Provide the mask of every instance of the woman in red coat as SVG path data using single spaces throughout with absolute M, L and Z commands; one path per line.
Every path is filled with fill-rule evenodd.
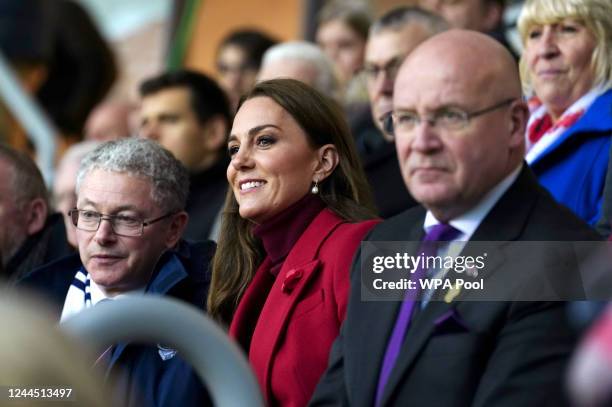
M 269 406 L 305 406 L 326 366 L 329 351 L 345 316 L 349 287 L 349 269 L 354 254 L 364 236 L 376 223 L 370 203 L 369 190 L 345 121 L 339 108 L 313 89 L 295 80 L 278 79 L 259 83 L 244 97 L 236 115 L 228 144 L 231 161 L 227 171 L 230 188 L 226 202 L 221 232 L 213 266 L 213 278 L 208 303 L 210 313 L 219 320 L 230 325 L 229 332 L 246 351 Z

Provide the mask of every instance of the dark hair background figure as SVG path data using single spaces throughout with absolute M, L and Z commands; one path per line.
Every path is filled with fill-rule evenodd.
M 507 6 L 515 1 L 507 0 L 475 0 L 459 1 L 437 0 L 418 0 L 417 5 L 442 17 L 454 28 L 474 30 L 485 33 L 489 35 L 505 46 L 518 61 L 518 56 L 515 50 L 510 44 L 506 37 L 504 21 L 504 14 Z
M 245 28 L 236 30 L 229 33 L 220 43 L 217 50 L 216 60 L 217 70 L 217 78 L 220 85 L 225 91 L 230 101 L 231 112 L 235 113 L 240 97 L 254 86 L 256 79 L 260 67 L 263 56 L 266 50 L 277 43 L 277 40 L 265 33 L 259 30 Z
M 190 182 L 190 194 L 185 208 L 190 217 L 185 234 L 185 238 L 197 240 L 215 239 L 217 219 L 223 203 L 228 184 L 226 174 L 229 162 L 227 152 L 227 135 L 232 119 L 228 100 L 224 92 L 216 82 L 205 74 L 189 70 L 179 70 L 164 73 L 147 79 L 140 84 L 140 136 L 157 142 L 172 153 L 189 170 Z
M 0 48 L 15 70 L 25 89 L 35 96 L 58 130 L 57 140 L 58 154 L 62 153 L 66 147 L 82 138 L 83 127 L 90 112 L 105 96 L 112 86 L 117 74 L 114 56 L 89 15 L 77 2 L 69 0 L 0 0 Z M 25 132 L 13 117 L 5 115 L 6 141 L 17 149 L 33 151 Z

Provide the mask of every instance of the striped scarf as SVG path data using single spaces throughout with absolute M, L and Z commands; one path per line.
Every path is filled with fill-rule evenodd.
M 61 316 L 60 321 L 63 321 L 67 318 L 79 312 L 84 309 L 92 307 L 91 290 L 91 282 L 89 274 L 82 266 L 77 272 L 68 290 Z
M 525 159 L 530 164 L 543 153 L 568 129 L 574 125 L 584 114 L 592 104 L 605 90 L 597 88 L 590 91 L 575 102 L 553 123 L 545 105 L 538 105 L 537 103 L 529 102 L 530 108 L 534 108 L 531 113 L 527 126 L 526 142 L 527 152 Z

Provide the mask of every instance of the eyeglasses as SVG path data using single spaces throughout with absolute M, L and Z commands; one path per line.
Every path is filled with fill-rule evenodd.
M 509 98 L 492 106 L 473 112 L 468 112 L 456 107 L 447 107 L 436 110 L 430 115 L 426 117 L 422 117 L 417 113 L 413 111 L 402 111 L 390 113 L 383 119 L 384 131 L 391 135 L 402 134 L 410 134 L 420 123 L 424 121 L 440 130 L 449 131 L 458 131 L 468 126 L 471 119 L 499 109 L 511 103 L 517 99 Z
M 168 213 L 160 217 L 150 220 L 143 220 L 138 218 L 122 215 L 105 215 L 94 211 L 86 210 L 81 210 L 74 208 L 68 212 L 74 226 L 81 230 L 93 232 L 98 230 L 102 220 L 109 220 L 113 231 L 116 235 L 128 237 L 133 237 L 142 236 L 145 227 L 172 216 L 174 213 Z
M 390 80 L 394 80 L 403 61 L 405 57 L 403 56 L 396 56 L 385 64 L 381 66 L 373 65 L 366 65 L 362 70 L 368 80 L 375 81 L 379 76 L 383 71 Z

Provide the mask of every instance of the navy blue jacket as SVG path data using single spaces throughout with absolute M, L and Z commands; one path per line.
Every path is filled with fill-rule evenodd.
M 111 372 L 119 377 L 116 383 L 117 399 L 123 401 L 126 406 L 201 406 L 212 405 L 207 392 L 192 367 L 169 349 L 161 349 L 162 345 L 141 345 L 121 343 L 116 345 L 111 356 L 107 374 Z M 151 280 L 145 289 L 146 293 L 169 296 L 180 299 L 204 310 L 210 281 L 209 264 L 214 253 L 215 246 L 213 242 L 203 242 L 193 243 L 181 242 L 177 249 L 165 253 L 161 258 Z M 61 313 L 67 292 L 76 272 L 82 266 L 78 254 L 57 261 L 34 271 L 22 279 L 17 285 L 34 289 L 50 300 L 58 317 Z M 174 355 L 166 360 L 162 359 L 161 354 Z

